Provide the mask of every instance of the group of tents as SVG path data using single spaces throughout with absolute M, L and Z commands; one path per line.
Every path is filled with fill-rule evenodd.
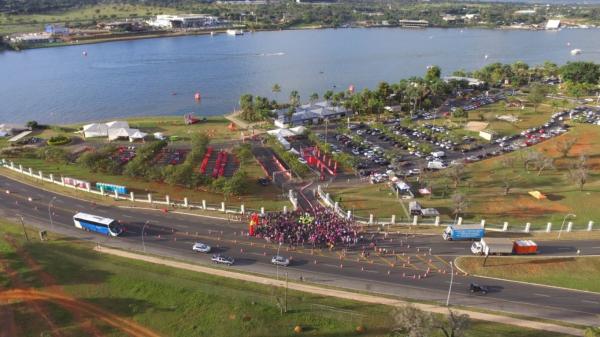
M 85 138 L 102 137 L 108 137 L 109 141 L 126 138 L 131 142 L 138 140 L 143 140 L 148 134 L 140 131 L 139 129 L 130 128 L 128 123 L 124 121 L 114 121 L 106 123 L 94 123 L 83 126 L 83 134 Z

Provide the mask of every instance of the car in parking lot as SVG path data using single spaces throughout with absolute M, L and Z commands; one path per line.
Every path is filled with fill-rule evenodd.
M 290 260 L 289 259 L 279 255 L 275 255 L 277 256 L 273 256 L 271 260 L 271 263 L 278 266 L 282 266 L 286 267 L 289 266 L 290 262 Z
M 196 252 L 207 253 L 208 253 L 212 250 L 211 246 L 208 245 L 200 242 L 196 242 L 192 247 L 192 250 Z
M 303 164 L 307 164 L 307 162 L 304 158 L 300 157 L 299 156 L 298 161 Z
M 234 258 L 218 254 L 211 256 L 211 261 L 214 263 L 218 264 L 222 264 L 229 265 L 229 266 L 233 265 L 235 261 Z

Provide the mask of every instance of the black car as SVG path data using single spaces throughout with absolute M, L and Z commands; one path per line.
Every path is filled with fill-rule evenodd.
M 258 182 L 261 186 L 268 186 L 270 183 L 270 179 L 268 178 L 260 178 L 259 177 Z
M 489 290 L 486 286 L 481 285 L 474 283 L 470 283 L 469 290 L 472 293 L 480 293 L 483 295 L 487 294 Z

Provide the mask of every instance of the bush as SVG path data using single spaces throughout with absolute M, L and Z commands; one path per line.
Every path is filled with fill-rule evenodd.
M 33 130 L 34 129 L 38 128 L 39 125 L 37 121 L 31 120 L 33 121 L 28 121 L 26 124 L 27 127 Z
M 37 154 L 39 158 L 52 163 L 68 163 L 68 155 L 66 151 L 60 148 L 52 147 L 45 147 L 47 148 L 42 148 L 37 151 Z
M 67 144 L 71 142 L 71 138 L 66 136 L 60 135 L 52 137 L 46 142 L 50 145 L 53 146 L 58 146 Z

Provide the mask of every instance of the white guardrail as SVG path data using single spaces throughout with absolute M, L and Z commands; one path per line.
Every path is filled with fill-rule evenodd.
M 329 193 L 325 192 L 320 184 L 318 185 L 315 193 L 324 205 L 335 210 L 338 215 L 349 219 L 352 218 L 357 222 L 364 225 L 377 225 L 381 226 L 398 225 L 415 226 L 419 225 L 434 226 L 441 226 L 441 220 L 439 216 L 436 216 L 433 221 L 421 218 L 418 216 L 413 216 L 412 221 L 396 221 L 396 215 L 386 218 L 377 218 L 371 213 L 368 219 L 355 216 L 350 210 L 344 210 L 340 204 L 332 199 Z M 553 228 L 553 224 L 548 222 L 544 228 L 540 230 L 533 230 L 530 222 L 520 225 L 510 225 L 506 221 L 502 225 L 492 224 L 487 224 L 485 219 L 481 219 L 480 223 L 470 223 L 471 225 L 478 224 L 490 231 L 521 233 L 538 232 L 549 232 L 561 230 L 565 232 L 582 231 L 590 231 L 594 230 L 594 221 L 590 220 L 584 228 L 574 228 L 574 223 L 571 221 L 562 224 L 561 229 Z M 457 225 L 468 224 L 463 222 L 462 217 L 458 217 L 456 221 Z
M 101 187 L 97 189 L 87 182 L 84 187 L 67 184 L 68 178 L 62 177 L 55 178 L 53 174 L 45 175 L 41 170 L 34 172 L 32 168 L 25 168 L 21 165 L 5 159 L 0 159 L 0 166 L 10 170 L 42 181 L 52 183 L 67 188 L 102 196 L 111 197 L 116 200 L 120 200 L 129 201 L 135 203 L 146 203 L 152 205 L 163 205 L 167 207 L 193 209 L 215 211 L 230 214 L 238 214 L 242 215 L 251 212 L 256 212 L 265 213 L 264 206 L 257 210 L 246 209 L 243 204 L 238 207 L 229 208 L 224 201 L 219 205 L 210 205 L 204 200 L 199 203 L 195 203 L 191 201 L 186 197 L 181 200 L 173 200 L 167 195 L 161 198 L 149 193 L 144 198 L 138 198 L 134 192 L 129 192 L 129 194 L 119 194 L 118 191 L 108 192 Z M 296 195 L 290 190 L 288 196 L 294 210 L 297 209 L 298 201 Z M 287 212 L 287 206 L 284 206 L 282 211 Z

